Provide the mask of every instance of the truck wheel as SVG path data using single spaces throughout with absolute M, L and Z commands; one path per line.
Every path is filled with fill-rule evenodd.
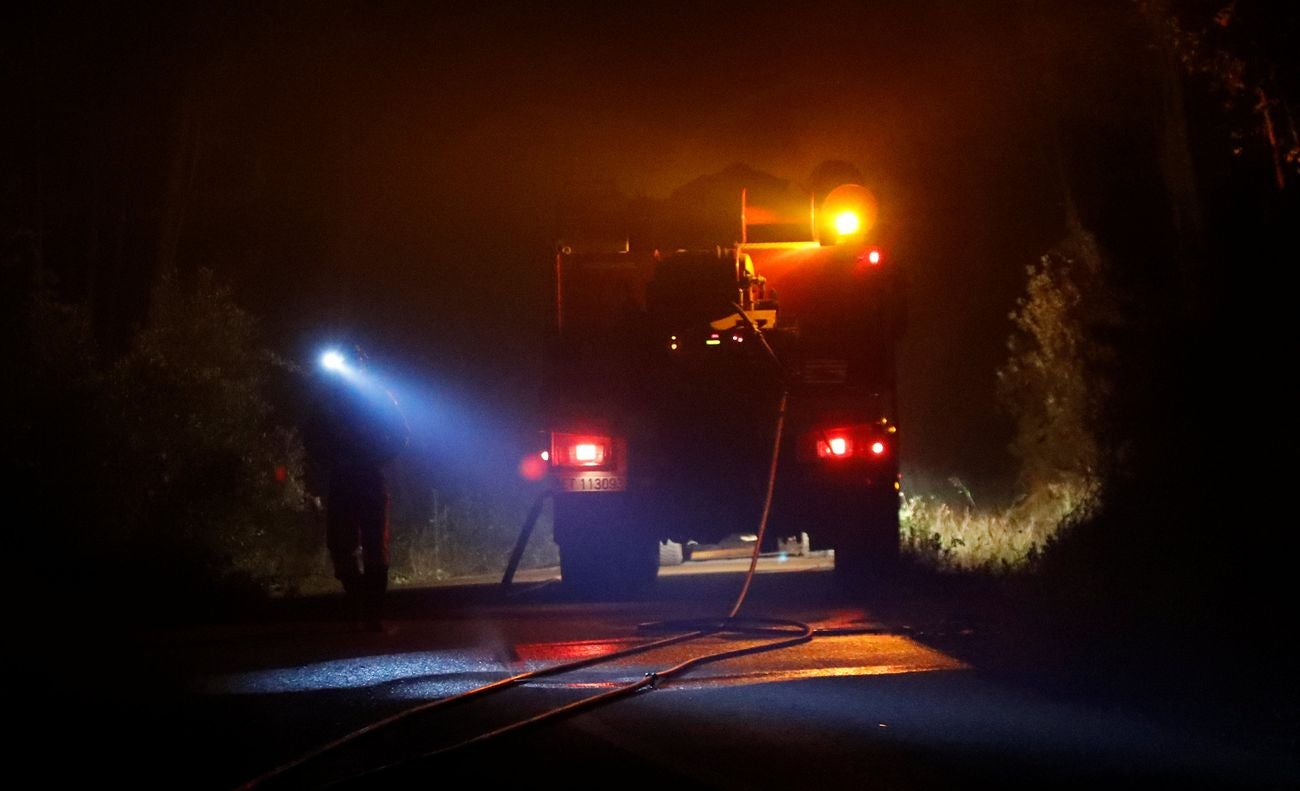
M 873 493 L 866 500 L 865 509 L 866 519 L 860 517 L 841 531 L 835 545 L 835 572 L 838 586 L 846 592 L 857 593 L 886 588 L 897 569 L 900 548 L 898 502 L 897 495 L 892 492 Z
M 634 596 L 656 582 L 659 563 L 659 543 L 653 538 L 613 537 L 587 533 L 570 536 L 560 547 L 561 578 L 566 588 L 583 597 L 602 599 L 619 599 Z

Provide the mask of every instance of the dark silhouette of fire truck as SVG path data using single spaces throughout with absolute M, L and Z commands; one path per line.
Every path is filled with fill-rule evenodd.
M 755 533 L 767 509 L 766 545 L 806 533 L 813 549 L 833 547 L 837 576 L 852 586 L 878 579 L 896 563 L 899 545 L 899 435 L 896 423 L 895 350 L 905 322 L 899 269 L 876 238 L 876 200 L 861 185 L 843 184 L 822 194 L 763 188 L 741 187 L 733 193 L 729 239 L 709 247 L 598 240 L 572 233 L 559 243 L 554 272 L 555 311 L 545 395 L 549 434 L 548 461 L 554 496 L 554 530 L 565 584 L 596 595 L 627 595 L 656 579 L 661 541 L 712 543 L 734 534 Z M 684 229 L 682 237 L 698 242 L 703 224 Z

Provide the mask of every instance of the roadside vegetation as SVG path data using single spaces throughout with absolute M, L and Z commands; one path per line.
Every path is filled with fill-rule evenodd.
M 1273 605 L 1287 599 L 1294 540 L 1271 492 L 1285 491 L 1285 467 L 1263 462 L 1287 444 L 1275 430 L 1289 412 L 1272 361 L 1284 359 L 1286 292 L 1272 285 L 1271 263 L 1295 243 L 1300 145 L 1293 123 L 1296 85 L 1281 42 L 1294 33 L 1294 15 L 1272 17 L 1262 3 L 1201 4 L 1140 2 L 1132 33 L 1146 53 L 1146 82 L 1128 82 L 1134 69 L 1079 47 L 1072 31 L 1044 28 L 1038 38 L 1045 52 L 1044 86 L 1052 117 L 1044 129 L 1044 146 L 1059 168 L 1067 238 L 1027 273 L 1024 297 L 1014 310 L 1008 360 L 997 376 L 1001 398 L 1017 422 L 1012 448 L 1020 464 L 1019 501 L 997 510 L 950 490 L 909 492 L 902 511 L 905 545 L 924 566 L 952 571 L 1016 569 L 1004 578 L 1009 597 L 1022 607 L 1036 640 L 1053 640 L 1084 669 L 1141 664 L 1165 684 L 1175 672 L 1199 673 L 1222 684 L 1224 668 L 1252 665 L 1230 682 L 1257 695 L 1263 711 L 1294 717 L 1294 691 L 1279 696 L 1271 680 L 1288 676 Z M 1094 110 L 1102 102 L 1124 111 L 1105 121 Z
M 97 344 L 89 304 L 64 294 L 47 271 L 10 267 L 5 297 L 11 310 L 4 352 L 7 371 L 25 373 L 12 378 L 4 435 L 4 474 L 38 511 L 32 528 L 14 534 L 19 556 L 43 560 L 8 582 L 20 590 L 42 583 L 27 577 L 55 567 L 92 610 L 129 611 L 140 617 L 194 617 L 266 596 L 338 590 L 324 550 L 324 474 L 305 453 L 296 427 L 310 397 L 309 377 L 301 366 L 281 358 L 262 345 L 256 321 L 210 271 L 161 276 L 152 292 L 147 322 L 132 333 L 123 348 L 112 354 Z M 452 479 L 406 457 L 392 469 L 392 580 L 395 584 L 429 582 L 470 574 L 500 573 L 534 493 L 523 487 Z M 523 562 L 525 566 L 555 563 L 548 519 L 541 520 Z
M 903 552 L 926 567 L 941 571 L 977 571 L 999 573 L 1019 571 L 1030 567 L 1061 531 L 1088 515 L 1096 501 L 1096 491 L 1077 484 L 1041 484 L 1036 491 L 1021 497 L 1011 506 L 999 509 L 983 509 L 934 494 L 905 495 L 900 508 L 900 526 Z
M 390 582 L 394 585 L 431 584 L 459 577 L 502 574 L 536 492 L 521 480 L 518 486 L 500 486 L 498 482 L 437 481 L 423 472 L 417 462 L 399 459 L 390 475 L 392 493 Z M 558 565 L 558 552 L 552 539 L 549 509 L 543 509 L 521 561 L 521 569 Z M 285 579 L 289 592 L 306 593 L 332 592 L 338 589 L 322 550 L 317 568 L 305 577 Z
M 1032 565 L 1063 529 L 1089 518 L 1101 503 L 1098 424 L 1112 386 L 1107 366 L 1114 353 L 1098 340 L 1116 320 L 1117 304 L 1105 278 L 1105 266 L 1095 238 L 1073 219 L 1070 234 L 1057 248 L 1026 269 L 1026 290 L 1009 316 L 1012 330 L 1008 340 L 1008 358 L 996 375 L 1001 402 L 1016 422 L 1011 450 L 1019 465 L 1017 495 L 1009 506 L 981 506 L 960 478 L 949 477 L 950 488 L 939 491 L 905 492 L 900 511 L 903 550 L 925 566 L 940 570 L 1020 571 Z

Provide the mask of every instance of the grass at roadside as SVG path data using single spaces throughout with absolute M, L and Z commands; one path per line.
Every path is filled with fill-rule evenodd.
M 1007 571 L 1022 568 L 1035 560 L 1064 524 L 1085 517 L 1096 504 L 1095 489 L 1080 480 L 1041 485 L 1004 508 L 977 508 L 964 488 L 957 482 L 957 491 L 965 497 L 966 502 L 955 502 L 938 494 L 922 493 L 905 496 L 899 508 L 903 551 L 922 564 L 941 570 Z

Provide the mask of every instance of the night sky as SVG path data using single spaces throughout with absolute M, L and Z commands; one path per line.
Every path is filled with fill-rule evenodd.
M 260 320 L 268 345 L 303 360 L 321 337 L 346 329 L 364 336 L 376 357 L 431 377 L 452 377 L 528 409 L 527 383 L 547 316 L 557 198 L 575 186 L 607 181 L 623 193 L 661 198 L 691 180 L 740 163 L 800 184 L 825 159 L 856 164 L 880 199 L 896 265 L 908 270 L 910 323 L 900 370 L 907 473 L 942 479 L 954 473 L 991 489 L 1015 471 L 1006 450 L 1011 422 L 996 406 L 995 381 L 1025 269 L 1064 235 L 1063 191 L 1052 146 L 1062 117 L 1073 125 L 1140 107 L 1149 97 L 1130 3 L 1103 4 L 835 2 L 785 4 L 540 4 L 524 7 L 483 4 L 452 11 L 426 3 L 177 4 L 160 11 L 45 3 L 8 27 L 3 58 L 6 80 L 5 210 L 16 222 L 41 228 L 42 258 L 72 293 L 90 294 L 99 307 L 102 334 L 118 337 L 143 316 L 148 283 L 163 263 L 215 269 Z

